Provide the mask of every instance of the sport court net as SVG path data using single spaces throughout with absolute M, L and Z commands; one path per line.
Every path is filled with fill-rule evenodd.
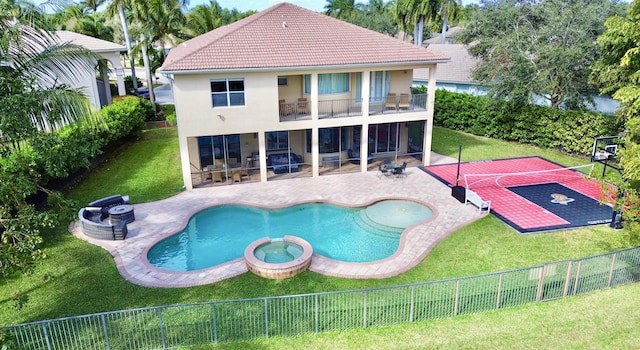
M 578 166 L 550 169 L 532 171 L 499 173 L 487 174 L 482 173 L 468 174 L 464 174 L 464 183 L 467 189 L 477 191 L 482 188 L 495 187 L 505 188 L 519 186 L 535 185 L 553 183 L 568 185 L 581 182 L 590 177 L 595 164 L 587 164 Z

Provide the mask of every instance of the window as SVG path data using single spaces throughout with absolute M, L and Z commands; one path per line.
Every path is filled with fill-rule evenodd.
M 349 130 L 346 126 L 341 128 L 319 128 L 319 137 L 318 141 L 319 145 L 319 154 L 328 153 L 333 153 L 348 149 L 348 142 Z M 311 130 L 306 130 L 307 146 L 307 152 L 311 153 Z
M 328 74 L 318 74 L 318 92 L 320 95 L 327 94 L 333 94 L 349 92 L 349 73 L 332 73 Z M 311 94 L 311 75 L 304 75 L 304 88 L 305 94 Z
M 289 131 L 275 131 L 266 133 L 267 146 L 267 151 L 286 150 L 290 149 L 288 144 L 289 140 L 288 141 Z
M 217 79 L 210 81 L 211 92 L 212 96 L 212 104 L 214 108 L 218 107 L 241 106 L 245 106 L 244 79 Z
M 278 76 L 278 86 L 287 86 L 288 84 L 288 80 L 287 76 Z

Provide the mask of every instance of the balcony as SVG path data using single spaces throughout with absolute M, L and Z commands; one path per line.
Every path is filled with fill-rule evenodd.
M 387 96 L 370 97 L 369 106 L 369 115 L 406 113 L 426 111 L 427 94 L 390 94 Z M 344 118 L 363 116 L 362 105 L 362 99 L 340 99 L 338 100 L 324 100 L 318 102 L 318 119 Z M 286 103 L 280 99 L 280 122 L 303 120 L 311 120 L 311 102 L 301 97 L 298 102 L 290 103 Z

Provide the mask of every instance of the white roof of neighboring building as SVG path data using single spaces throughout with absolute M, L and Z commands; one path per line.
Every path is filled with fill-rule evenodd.
M 113 52 L 120 52 L 127 51 L 126 47 L 122 45 L 108 41 L 73 32 L 67 31 L 56 31 L 56 35 L 57 35 L 61 42 L 69 42 L 73 44 L 78 45 L 90 50 L 96 53 Z
M 429 48 L 442 53 L 452 58 L 450 62 L 438 65 L 436 72 L 436 81 L 444 83 L 454 83 L 477 84 L 472 77 L 472 72 L 478 60 L 469 54 L 466 46 L 462 44 L 430 44 Z M 428 81 L 428 69 L 414 69 L 413 80 Z

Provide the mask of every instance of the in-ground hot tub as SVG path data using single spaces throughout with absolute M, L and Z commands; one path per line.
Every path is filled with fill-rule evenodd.
M 273 238 L 266 237 L 255 241 L 248 246 L 245 250 L 244 256 L 249 270 L 259 276 L 274 279 L 282 279 L 292 277 L 304 271 L 310 266 L 313 250 L 310 244 L 304 239 L 294 236 L 285 236 L 282 238 Z

